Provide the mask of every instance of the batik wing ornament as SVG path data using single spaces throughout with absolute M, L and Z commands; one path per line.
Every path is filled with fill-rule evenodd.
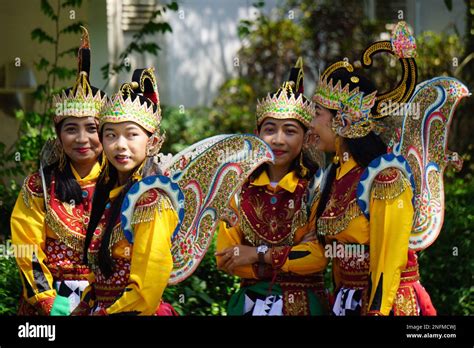
M 462 98 L 470 94 L 466 86 L 454 78 L 448 77 L 439 77 L 417 84 L 416 51 L 416 43 L 405 22 L 401 22 L 394 28 L 390 41 L 383 41 L 372 44 L 363 54 L 362 65 L 369 68 L 372 64 L 372 55 L 386 51 L 398 58 L 402 68 L 402 77 L 396 87 L 388 92 L 378 95 L 376 104 L 378 124 L 376 128 L 386 140 L 391 139 L 390 144 L 392 152 L 374 160 L 363 174 L 358 189 L 358 202 L 365 215 L 369 217 L 369 197 L 371 184 L 376 175 L 383 169 L 391 167 L 399 169 L 410 182 L 414 192 L 413 202 L 415 213 L 409 247 L 416 251 L 425 249 L 435 241 L 440 232 L 444 217 L 444 198 L 443 175 L 447 165 L 451 164 L 460 171 L 463 161 L 458 155 L 447 150 L 449 128 L 456 108 Z
M 121 218 L 124 233 L 129 242 L 133 243 L 133 232 L 131 220 L 136 202 L 143 193 L 153 188 L 157 188 L 167 194 L 178 214 L 178 224 L 173 234 L 171 250 L 173 258 L 173 268 L 168 284 L 175 284 L 182 281 L 192 274 L 204 256 L 211 242 L 219 220 L 224 220 L 232 225 L 236 225 L 236 215 L 231 213 L 229 206 L 230 200 L 257 167 L 264 163 L 273 161 L 273 155 L 269 146 L 257 137 L 252 135 L 223 135 L 206 139 L 186 149 L 175 156 L 160 168 L 164 175 L 156 175 L 147 177 L 133 185 L 124 199 Z
M 467 87 L 453 77 L 437 77 L 417 85 L 416 89 L 408 104 L 410 112 L 405 112 L 399 143 L 394 146 L 393 151 L 395 155 L 402 155 L 409 163 L 415 182 L 414 203 L 415 213 L 413 229 L 410 239 L 410 248 L 417 251 L 425 249 L 435 241 L 440 232 L 444 217 L 444 195 L 443 176 L 446 166 L 451 163 L 458 171 L 462 166 L 462 160 L 457 153 L 453 153 L 447 149 L 449 129 L 455 110 L 462 98 L 470 95 Z

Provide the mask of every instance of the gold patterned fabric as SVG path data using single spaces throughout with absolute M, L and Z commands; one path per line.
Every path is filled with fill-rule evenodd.
M 282 288 L 283 315 L 310 315 L 309 307 L 316 302 L 325 310 L 327 306 L 327 299 L 324 294 L 321 271 L 326 267 L 327 263 L 322 246 L 316 241 L 301 243 L 302 239 L 308 232 L 308 224 L 297 216 L 297 211 L 302 209 L 305 204 L 304 199 L 306 180 L 299 179 L 294 172 L 288 173 L 275 187 L 271 187 L 268 175 L 264 170 L 259 177 L 247 184 L 238 199 L 234 200 L 232 204 L 234 209 L 238 212 L 241 223 L 231 228 L 223 222 L 220 223 L 217 239 L 217 250 L 222 250 L 238 244 L 250 246 L 265 244 L 271 247 L 272 263 L 265 266 L 265 270 L 261 276 L 257 276 L 258 263 L 235 267 L 234 274 L 242 278 L 243 287 L 269 283 L 273 281 Z M 302 216 L 306 217 L 306 213 L 301 212 Z M 240 297 L 242 293 L 233 295 Z M 279 208 L 275 208 L 279 201 Z
M 336 291 L 336 304 L 341 306 L 341 298 L 347 298 L 347 294 L 354 289 L 361 301 L 358 313 L 362 315 L 389 315 L 392 310 L 398 314 L 415 312 L 396 309 L 396 301 L 411 301 L 411 290 L 402 290 L 406 286 L 415 289 L 418 314 L 430 315 L 436 313 L 426 292 L 419 282 L 416 259 L 416 255 L 408 250 L 408 242 L 413 222 L 412 187 L 406 182 L 402 174 L 398 169 L 388 168 L 377 175 L 371 190 L 370 209 L 370 221 L 362 214 L 351 215 L 347 225 L 336 233 L 332 233 L 328 226 L 328 233 L 323 234 L 329 256 L 333 259 L 333 275 Z M 354 175 L 359 165 L 350 157 L 338 169 L 333 183 L 335 187 L 331 192 L 327 208 L 323 214 L 325 218 L 332 217 L 328 213 L 332 212 L 343 220 L 347 211 L 350 211 L 353 201 L 350 197 L 350 193 L 356 190 L 360 175 Z M 347 253 L 351 244 L 362 246 L 363 255 Z M 310 224 L 315 224 L 317 204 L 311 210 Z M 347 312 L 346 306 L 341 310 L 335 310 L 338 314 Z M 336 251 L 340 245 L 343 252 L 340 256 Z M 346 291 L 346 296 L 340 296 L 339 291 Z M 318 221 L 318 229 L 325 224 Z M 346 182 L 345 177 L 349 178 L 353 179 Z M 337 188 L 340 184 L 344 187 Z
M 53 190 L 54 184 L 48 189 L 47 210 L 46 207 L 41 178 L 37 172 L 26 178 L 23 186 L 12 213 L 11 221 L 12 243 L 19 250 L 23 250 L 25 254 L 20 255 L 16 259 L 20 271 L 23 287 L 23 297 L 28 304 L 35 305 L 49 299 L 54 300 L 56 295 L 55 282 L 65 280 L 88 280 L 89 268 L 82 263 L 82 251 L 95 184 L 100 173 L 100 167 L 98 162 L 88 175 L 82 179 L 71 165 L 71 169 L 76 180 L 83 192 L 83 200 L 74 204 L 61 202 L 56 199 Z M 56 180 L 53 175 L 52 182 Z
M 140 315 L 153 315 L 157 313 L 163 292 L 167 285 L 172 268 L 171 243 L 171 237 L 178 221 L 177 215 L 167 196 L 157 189 L 152 189 L 140 197 L 133 217 L 135 238 L 134 243 L 130 244 L 125 238 L 119 219 L 116 221 L 108 248 L 114 262 L 112 276 L 108 278 L 102 273 L 98 263 L 98 255 L 103 239 L 106 223 L 110 216 L 111 204 L 107 206 L 100 220 L 88 249 L 88 258 L 95 275 L 95 279 L 90 286 L 97 292 L 97 301 L 94 305 L 94 310 L 104 311 L 109 314 L 128 313 Z M 118 187 L 110 192 L 109 198 L 112 203 L 119 195 L 123 187 Z

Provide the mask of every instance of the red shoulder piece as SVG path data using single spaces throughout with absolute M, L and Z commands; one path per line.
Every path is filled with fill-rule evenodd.
M 25 179 L 24 184 L 25 189 L 31 194 L 35 196 L 43 196 L 43 190 L 41 178 L 38 172 L 37 172 L 30 175 Z
M 158 189 L 150 189 L 141 195 L 136 204 L 135 208 L 142 207 L 149 207 L 155 205 L 163 195 Z
M 402 175 L 400 171 L 398 169 L 394 168 L 389 168 L 382 170 L 375 178 L 375 182 L 377 183 L 381 183 L 388 184 L 393 183 L 400 179 Z

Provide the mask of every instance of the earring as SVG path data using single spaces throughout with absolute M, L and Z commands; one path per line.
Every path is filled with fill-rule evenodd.
M 334 164 L 338 164 L 340 160 L 340 156 L 338 155 L 340 152 L 340 140 L 339 136 L 336 136 L 335 143 L 336 153 L 333 158 L 333 162 Z
M 165 135 L 164 133 L 160 135 L 158 130 L 157 130 L 150 138 L 146 146 L 146 156 L 148 157 L 152 157 L 158 154 L 162 146 L 165 139 Z M 154 139 L 157 139 L 157 143 L 154 145 L 150 145 L 152 144 Z
M 139 167 L 135 171 L 132 176 L 132 180 L 135 181 L 140 181 L 142 179 L 143 175 L 142 176 L 144 165 L 145 167 L 146 158 Z
M 109 173 L 109 163 L 104 153 L 102 153 L 102 159 L 100 167 L 101 167 L 101 172 L 103 172 L 104 180 L 105 184 L 106 183 L 110 180 Z
M 303 160 L 303 156 L 304 158 L 303 152 L 301 152 L 299 161 L 300 169 L 302 177 L 306 177 L 307 176 L 309 171 L 307 167 L 304 165 Z

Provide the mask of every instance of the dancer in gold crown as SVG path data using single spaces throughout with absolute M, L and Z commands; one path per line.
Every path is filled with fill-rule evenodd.
M 308 233 L 307 204 L 307 189 L 309 180 L 315 173 L 315 166 L 310 163 L 302 151 L 305 135 L 315 114 L 314 105 L 303 96 L 303 68 L 301 58 L 291 71 L 289 80 L 274 94 L 259 102 L 257 106 L 257 126 L 258 136 L 269 144 L 275 156 L 275 162 L 261 167 L 257 170 L 235 198 L 234 207 L 239 217 L 239 225 L 230 228 L 224 223 L 220 223 L 217 245 L 217 257 L 218 267 L 228 273 L 242 277 L 241 289 L 231 299 L 228 308 L 229 315 L 314 315 L 323 314 L 326 310 L 322 271 L 326 265 L 322 247 L 316 240 L 304 240 Z
M 54 121 L 57 137 L 56 141 L 47 143 L 43 149 L 40 170 L 26 178 L 11 217 L 12 241 L 20 250 L 22 246 L 29 246 L 27 255 L 17 255 L 16 261 L 19 267 L 23 286 L 23 293 L 18 314 L 23 315 L 67 315 L 78 305 L 82 291 L 87 287 L 89 269 L 82 261 L 84 243 L 96 181 L 100 173 L 100 161 L 102 149 L 98 134 L 98 120 L 99 112 L 106 100 L 105 93 L 90 85 L 89 79 L 90 67 L 90 56 L 89 37 L 87 30 L 83 28 L 82 44 L 79 50 L 79 62 L 78 75 L 75 85 L 59 95 L 53 96 Z

